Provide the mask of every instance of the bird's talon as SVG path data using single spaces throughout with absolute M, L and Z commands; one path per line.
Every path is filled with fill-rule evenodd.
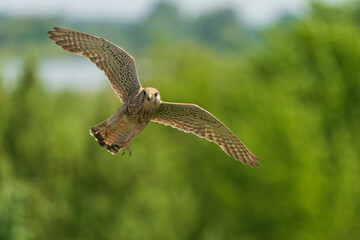
M 124 147 L 124 152 L 126 149 L 129 153 L 129 155 L 130 157 L 132 153 L 129 147 L 129 141 L 126 142 L 122 145 L 126 147 L 125 149 Z

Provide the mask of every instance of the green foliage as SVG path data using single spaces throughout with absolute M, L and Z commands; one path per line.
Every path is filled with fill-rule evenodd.
M 195 18 L 180 14 L 177 8 L 172 4 L 164 2 L 160 2 L 155 5 L 150 14 L 140 21 L 124 23 L 103 21 L 90 21 L 92 20 L 77 21 L 69 19 L 55 18 L 20 18 L 0 17 L 0 46 L 1 54 L 0 58 L 7 56 L 19 56 L 30 46 L 37 49 L 41 56 L 58 55 L 58 51 L 54 50 L 52 42 L 48 41 L 45 33 L 55 26 L 61 26 L 101 36 L 114 42 L 119 43 L 130 52 L 139 52 L 153 46 L 172 45 L 172 46 L 180 44 L 189 39 L 207 44 L 213 48 L 223 51 L 232 51 L 235 49 L 243 49 L 254 39 L 250 33 L 243 30 L 243 26 L 237 21 L 234 10 L 220 10 Z
M 137 61 L 143 86 L 152 86 L 160 89 L 162 100 L 178 102 L 193 102 L 207 109 L 229 126 L 261 160 L 259 168 L 251 169 L 227 156 L 215 145 L 194 136 L 151 122 L 141 135 L 131 141 L 132 156 L 114 156 L 99 147 L 87 131 L 94 125 L 112 114 L 121 105 L 110 89 L 96 93 L 83 93 L 68 91 L 46 92 L 36 75 L 36 61 L 30 58 L 25 65 L 24 73 L 14 91 L 0 91 L 0 239 L 211 239 L 349 239 L 360 239 L 360 164 L 360 128 L 358 122 L 360 115 L 360 76 L 358 64 L 360 60 L 360 30 L 354 8 L 332 7 L 315 3 L 310 13 L 301 20 L 265 29 L 264 43 L 240 55 L 238 51 L 220 52 L 197 40 L 174 44 L 161 45 L 161 38 L 146 49 L 146 62 Z

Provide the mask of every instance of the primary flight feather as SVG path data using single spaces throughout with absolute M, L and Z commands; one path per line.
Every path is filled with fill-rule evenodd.
M 194 104 L 176 103 L 164 102 L 160 100 L 160 95 L 158 90 L 154 88 L 143 88 L 139 82 L 134 59 L 123 49 L 102 38 L 65 28 L 55 27 L 53 31 L 48 32 L 50 39 L 67 51 L 87 57 L 93 63 L 105 73 L 113 89 L 124 104 L 111 116 L 107 119 L 90 129 L 90 133 L 98 142 L 100 146 L 105 147 L 111 153 L 116 154 L 122 148 L 132 154 L 129 145 L 130 140 L 136 136 L 145 128 L 149 121 L 152 121 L 176 128 L 185 132 L 190 132 L 198 136 L 206 139 L 219 145 L 226 154 L 243 163 L 251 166 L 258 165 L 259 159 L 219 120 L 209 112 Z

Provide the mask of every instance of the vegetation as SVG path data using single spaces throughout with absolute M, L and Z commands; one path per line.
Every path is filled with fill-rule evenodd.
M 117 43 L 121 43 L 122 47 L 133 53 L 140 53 L 151 47 L 159 45 L 168 44 L 175 46 L 189 40 L 205 44 L 222 51 L 232 51 L 240 49 L 244 49 L 256 39 L 256 31 L 247 28 L 237 21 L 235 11 L 226 9 L 208 13 L 197 18 L 192 18 L 186 17 L 180 14 L 175 6 L 161 2 L 154 7 L 152 12 L 141 21 L 124 23 L 124 22 L 79 21 L 59 18 L 36 18 L 32 17 L 24 18 L 14 18 L 0 15 L 0 46 L 1 54 L 0 59 L 5 56 L 12 57 L 20 54 L 25 51 L 30 47 L 37 49 L 41 56 L 56 55 L 60 54 L 53 46 L 52 42 L 48 41 L 45 33 L 55 26 L 61 26 L 98 35 Z
M 150 123 L 143 133 L 131 142 L 132 156 L 113 156 L 99 146 L 87 131 L 94 125 L 112 114 L 120 105 L 111 89 L 95 93 L 81 93 L 68 90 L 49 92 L 36 75 L 36 60 L 29 58 L 16 88 L 12 91 L 3 88 L 0 81 L 0 239 L 12 240 L 35 239 L 284 239 L 360 239 L 360 124 L 360 73 L 358 64 L 360 60 L 359 2 L 354 2 L 347 6 L 330 7 L 322 4 L 313 4 L 310 13 L 295 21 L 279 23 L 264 30 L 262 41 L 245 52 L 238 48 L 233 40 L 224 45 L 224 50 L 214 48 L 200 39 L 189 41 L 185 38 L 177 43 L 162 44 L 162 37 L 142 50 L 143 57 L 151 60 L 145 65 L 138 65 L 143 85 L 159 88 L 163 100 L 195 103 L 207 109 L 229 126 L 261 160 L 259 168 L 252 169 L 228 157 L 215 145 L 204 140 L 155 123 Z M 215 37 L 224 38 L 223 33 L 216 32 Z

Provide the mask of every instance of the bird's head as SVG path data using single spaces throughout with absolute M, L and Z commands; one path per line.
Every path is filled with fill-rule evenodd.
M 145 104 L 148 105 L 150 105 L 157 106 L 160 101 L 160 94 L 158 90 L 154 88 L 148 87 L 149 88 L 145 88 L 140 92 L 139 97 L 140 101 Z

